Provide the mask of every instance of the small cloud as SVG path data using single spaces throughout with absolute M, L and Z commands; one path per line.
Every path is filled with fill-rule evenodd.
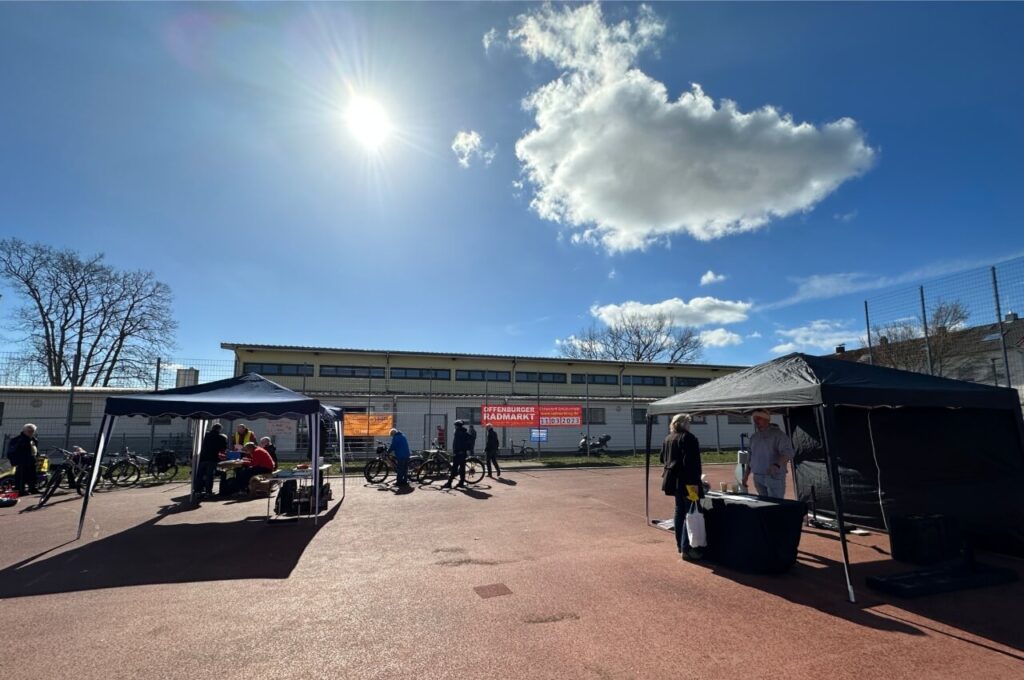
M 671 298 L 657 303 L 647 304 L 629 300 L 620 304 L 596 305 L 592 306 L 590 311 L 592 316 L 607 325 L 613 325 L 624 316 L 641 317 L 666 316 L 674 326 L 702 326 L 712 324 L 726 324 L 744 322 L 752 305 L 747 302 L 723 300 L 712 297 L 697 297 L 687 301 L 677 298 Z
M 492 48 L 501 49 L 507 49 L 509 45 L 508 41 L 502 38 L 495 28 L 492 28 L 483 35 L 482 42 L 485 52 L 489 53 Z
M 494 160 L 497 150 L 496 146 L 489 149 L 484 148 L 482 135 L 474 130 L 468 131 L 459 131 L 453 140 L 451 147 L 456 156 L 458 163 L 465 168 L 469 168 L 473 157 L 483 161 L 486 166 Z
M 837 221 L 848 223 L 857 217 L 858 212 L 857 210 L 853 210 L 845 213 L 837 213 L 832 216 Z
M 617 273 L 615 269 L 613 268 L 608 274 L 608 278 L 609 280 L 613 280 L 617 277 Z
M 837 345 L 850 344 L 858 344 L 861 330 L 851 327 L 852 322 L 843 320 L 830 320 L 818 319 L 810 322 L 802 326 L 789 329 L 780 329 L 775 332 L 783 341 L 771 348 L 772 353 L 783 354 L 798 351 L 831 353 Z
M 727 275 L 717 274 L 711 270 L 709 270 L 704 274 L 703 274 L 700 280 L 700 285 L 705 286 L 726 280 Z
M 719 347 L 732 346 L 742 344 L 743 340 L 741 336 L 735 333 L 722 328 L 701 331 L 699 336 L 704 346 L 709 347 Z
M 749 339 L 754 339 L 761 338 L 762 334 L 757 331 L 755 331 L 745 336 Z

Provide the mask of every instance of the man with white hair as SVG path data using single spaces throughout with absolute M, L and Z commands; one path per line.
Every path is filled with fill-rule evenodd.
M 752 415 L 755 431 L 749 440 L 750 464 L 745 470 L 742 482 L 745 487 L 748 483 L 749 477 L 753 473 L 756 491 L 759 496 L 781 498 L 785 497 L 787 467 L 789 462 L 795 455 L 790 438 L 778 426 L 771 423 L 771 414 L 766 410 L 755 410 Z
M 408 486 L 408 470 L 411 454 L 409 443 L 405 435 L 399 429 L 393 428 L 390 431 L 391 441 L 388 451 L 392 453 L 395 457 L 396 463 L 396 486 Z
M 38 451 L 38 441 L 36 437 L 37 428 L 35 424 L 28 423 L 23 426 L 21 433 L 10 440 L 7 451 L 7 455 L 12 465 L 16 466 L 15 475 L 15 486 L 19 496 L 26 495 L 26 484 L 29 494 L 38 494 L 37 481 L 36 458 Z

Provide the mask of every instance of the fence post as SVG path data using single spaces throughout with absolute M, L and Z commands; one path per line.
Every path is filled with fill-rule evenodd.
M 538 370 L 536 386 L 537 385 L 536 395 L 537 411 L 539 416 L 541 397 L 541 390 L 540 373 Z M 538 436 L 537 449 L 538 461 L 541 458 L 542 442 Z M 539 420 L 538 422 L 538 433 L 539 431 Z
M 920 301 L 922 320 L 924 335 L 924 340 L 927 364 L 928 372 L 930 375 L 934 375 L 928 328 L 927 313 L 925 303 L 924 290 L 923 286 L 919 286 Z
M 868 300 L 864 299 L 864 308 L 865 322 L 867 334 L 868 354 L 869 362 L 870 366 L 874 364 L 873 357 L 873 348 L 869 312 L 869 307 Z
M 1008 355 L 1005 340 L 1005 335 L 997 278 L 996 266 L 991 266 L 991 273 L 996 315 L 1000 338 L 1001 349 L 1003 357 L 1004 369 L 1006 373 L 1006 387 L 1012 387 L 1012 383 L 1008 361 Z
M 432 370 L 429 376 L 428 389 L 428 411 L 424 428 L 424 449 L 428 449 L 431 435 L 431 428 L 433 428 L 432 407 L 432 389 L 433 373 Z M 437 442 L 437 448 L 445 448 L 444 442 Z
M 633 442 L 633 454 L 634 458 L 637 456 L 635 410 L 635 386 L 631 385 L 630 420 L 632 424 Z M 645 408 L 645 423 L 647 417 Z
M 75 389 L 78 378 L 78 373 L 80 365 L 80 353 L 77 349 L 74 360 L 68 399 L 66 416 L 64 446 L 64 449 L 70 449 L 70 441 Z
M 586 430 L 585 434 L 586 438 L 586 456 L 589 458 L 590 451 L 591 435 L 590 427 L 591 423 L 589 401 L 589 373 L 584 374 L 585 382 L 585 397 L 586 419 Z
M 157 357 L 156 364 L 155 382 L 154 387 L 154 392 L 159 391 L 160 387 L 161 361 L 161 357 Z M 151 416 L 150 421 L 150 436 L 149 449 L 151 453 L 154 450 L 155 436 L 155 421 Z

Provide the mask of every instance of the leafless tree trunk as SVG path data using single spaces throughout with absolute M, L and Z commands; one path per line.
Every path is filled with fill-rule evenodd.
M 559 351 L 565 358 L 642 362 L 686 363 L 698 360 L 704 348 L 696 328 L 675 326 L 667 315 L 660 314 L 652 315 L 626 314 L 609 326 L 601 328 L 594 326 L 584 329 L 559 344 Z

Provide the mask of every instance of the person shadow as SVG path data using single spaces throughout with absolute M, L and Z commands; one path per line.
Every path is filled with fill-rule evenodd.
M 498 483 L 509 486 L 516 486 L 517 482 L 513 480 L 503 477 L 499 477 L 494 480 Z
M 305 518 L 283 530 L 272 527 L 261 516 L 260 521 L 163 523 L 170 516 L 193 512 L 195 507 L 186 502 L 162 507 L 153 518 L 124 531 L 89 542 L 81 542 L 72 549 L 51 555 L 60 545 L 0 570 L 0 599 L 142 585 L 171 584 L 224 580 L 288 578 L 309 544 L 320 530 L 336 516 L 341 506 L 339 501 L 316 522 Z

